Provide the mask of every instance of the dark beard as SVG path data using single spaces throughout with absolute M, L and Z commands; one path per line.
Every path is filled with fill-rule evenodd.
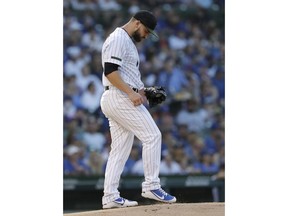
M 132 35 L 133 40 L 137 42 L 140 42 L 142 40 L 141 36 L 139 32 L 139 30 L 135 31 Z

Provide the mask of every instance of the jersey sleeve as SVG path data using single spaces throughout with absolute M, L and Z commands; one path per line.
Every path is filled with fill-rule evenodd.
M 116 65 L 122 66 L 124 54 L 125 54 L 125 41 L 122 39 L 121 41 L 121 37 L 116 37 L 114 38 L 107 42 L 109 43 L 104 44 L 103 51 L 103 62 L 106 63 L 106 62 L 111 63 L 118 64 Z

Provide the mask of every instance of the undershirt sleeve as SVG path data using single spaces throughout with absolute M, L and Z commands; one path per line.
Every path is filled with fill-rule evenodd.
M 104 67 L 104 72 L 105 76 L 106 76 L 111 73 L 117 70 L 118 70 L 119 65 L 113 63 L 107 62 L 105 62 Z

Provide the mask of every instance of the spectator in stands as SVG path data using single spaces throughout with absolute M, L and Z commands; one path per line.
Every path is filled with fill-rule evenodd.
M 165 62 L 164 68 L 160 73 L 158 77 L 158 80 L 157 85 L 163 86 L 166 87 L 167 92 L 173 95 L 179 92 L 188 85 L 187 79 L 183 71 L 179 68 L 177 66 L 174 58 L 170 57 Z
M 161 155 L 163 156 L 167 154 L 169 152 L 173 152 L 173 149 L 175 145 L 176 147 L 179 143 L 176 137 L 176 135 L 175 137 L 171 131 L 163 131 L 162 134 L 162 145 L 161 152 L 162 150 Z
M 217 173 L 219 171 L 219 167 L 218 166 L 213 159 L 213 154 L 205 153 L 202 156 L 201 154 L 201 158 L 199 162 L 194 163 L 194 167 L 197 169 L 199 169 L 201 173 Z
M 66 20 L 65 19 L 65 23 L 67 21 L 66 26 L 66 34 L 63 34 L 67 37 L 65 37 L 65 41 L 64 45 L 68 47 L 77 47 L 80 45 L 81 41 L 82 30 L 83 28 L 82 24 L 78 21 L 77 17 L 71 17 Z
M 83 92 L 83 93 L 80 100 L 81 102 L 82 108 L 87 109 L 89 113 L 93 114 L 97 113 L 97 112 L 100 107 L 100 102 L 101 96 L 103 91 L 101 91 L 98 89 L 96 89 L 94 82 L 90 82 L 88 85 L 87 90 Z
M 183 144 L 182 146 L 179 142 L 179 144 L 173 147 L 173 151 L 170 153 L 174 161 L 178 163 L 179 164 L 180 164 L 183 158 L 187 157 L 187 156 L 184 151 Z
M 163 158 L 161 161 L 160 166 L 160 175 L 171 175 L 180 174 L 181 172 L 181 168 L 179 164 L 175 161 L 174 161 L 169 153 L 167 153 Z
M 121 9 L 121 5 L 116 2 L 118 1 L 112 0 L 98 0 L 99 4 L 101 10 L 106 11 L 112 10 L 116 10 L 116 11 Z
M 71 74 L 73 75 L 64 76 L 64 81 L 63 79 L 64 83 L 63 85 L 64 87 L 64 96 L 70 96 L 72 99 L 75 95 L 79 95 L 80 91 L 80 90 L 77 85 L 76 82 L 76 76 L 75 74 Z M 73 102 L 75 102 L 74 100 Z
M 225 93 L 225 77 L 224 79 L 225 75 L 223 69 L 219 69 L 216 73 L 215 76 L 212 81 L 213 85 L 217 88 L 218 92 L 218 98 L 219 100 L 224 99 Z
M 204 153 L 205 145 L 203 138 L 196 133 L 192 133 L 188 135 L 188 141 L 190 145 L 185 147 L 185 153 L 189 159 L 190 160 L 194 163 L 200 161 L 201 155 Z
M 72 8 L 76 10 L 81 11 L 89 10 L 94 11 L 97 7 L 96 3 L 92 0 L 71 0 L 71 4 Z
M 186 89 L 186 92 L 189 92 L 191 96 L 189 97 L 191 98 L 195 98 L 196 101 L 200 101 L 201 93 L 201 89 L 200 91 L 201 86 L 199 77 L 192 71 L 187 69 L 185 73 L 187 78 L 188 84 L 188 85 Z
M 77 85 L 76 82 L 76 75 L 73 74 L 69 76 L 64 76 L 64 101 L 67 98 L 71 98 L 74 106 L 77 108 L 81 107 L 80 106 L 80 97 L 81 91 Z
M 88 32 L 84 33 L 81 40 L 83 45 L 88 47 L 90 52 L 96 51 L 101 52 L 102 47 L 103 43 L 104 42 L 102 37 L 98 34 L 95 28 L 91 27 L 92 28 L 89 28 Z
M 225 149 L 223 145 L 218 151 L 214 153 L 213 157 L 214 157 L 213 159 L 218 166 L 219 166 L 220 168 L 221 164 L 225 164 Z
M 201 88 L 201 100 L 202 104 L 214 103 L 217 102 L 218 98 L 218 92 L 217 88 L 213 85 L 212 86 L 210 79 L 209 81 L 203 82 L 202 81 Z
M 90 65 L 91 73 L 95 75 L 100 79 L 102 78 L 102 72 L 103 72 L 101 60 L 101 54 L 97 53 L 98 52 L 93 52 L 91 55 L 92 57 Z
M 134 175 L 138 175 L 142 176 L 144 175 L 143 162 L 141 157 L 140 159 L 135 162 L 131 170 L 131 174 Z
M 99 131 L 100 127 L 100 122 L 97 122 L 96 118 L 91 116 L 88 120 L 88 122 L 85 130 L 83 133 L 83 141 L 86 145 L 89 150 L 92 151 L 102 152 L 103 149 L 106 142 L 105 136 Z
M 206 110 L 202 108 L 198 102 L 194 99 L 191 99 L 186 102 L 183 103 L 183 109 L 177 114 L 176 121 L 177 124 L 186 124 L 188 127 L 189 131 L 192 131 L 200 133 L 204 131 L 207 127 L 206 123 L 208 119 L 209 115 L 209 114 Z
M 140 159 L 140 155 L 141 151 L 139 147 L 140 146 L 137 146 L 133 145 L 130 155 L 127 161 L 126 162 L 123 173 L 124 175 L 128 175 L 132 173 L 132 169 L 136 162 L 137 161 Z
M 70 145 L 71 144 L 77 140 L 82 140 L 83 128 L 79 126 L 78 121 L 74 118 L 72 119 L 64 119 L 64 139 L 64 146 Z
M 89 116 L 88 117 L 88 112 L 85 110 L 81 108 L 78 108 L 75 114 L 74 119 L 77 122 L 77 126 L 82 129 L 84 130 L 84 128 L 83 128 L 85 124 L 86 123 Z
M 185 32 L 182 30 L 175 32 L 175 34 L 171 34 L 168 39 L 169 45 L 170 48 L 174 50 L 181 50 L 185 48 L 188 44 L 188 40 L 187 40 Z
M 86 90 L 89 84 L 89 83 L 93 82 L 97 90 L 101 91 L 102 94 L 103 90 L 103 86 L 100 80 L 96 75 L 92 74 L 91 75 L 91 70 L 88 64 L 85 64 L 81 70 L 81 75 L 80 73 L 77 77 L 76 83 L 78 87 L 82 92 Z
M 174 120 L 172 115 L 169 111 L 167 107 L 162 106 L 162 108 L 160 114 L 161 121 L 158 123 L 160 124 L 159 126 L 162 132 L 163 131 L 171 131 L 169 132 L 174 133 L 178 130 L 176 126 L 175 125 Z
M 224 147 L 225 141 L 225 137 L 223 129 L 219 128 L 216 128 L 211 130 L 211 131 L 212 132 L 205 136 L 205 151 L 207 152 L 211 152 L 216 153 L 214 152 L 219 152 L 222 147 Z
M 171 153 L 172 158 L 176 163 L 180 165 L 180 169 L 181 169 L 179 173 L 177 173 L 182 175 L 185 174 L 189 174 L 194 172 L 192 171 L 194 171 L 192 166 L 190 157 L 185 153 L 185 150 L 184 145 L 180 144 L 173 147 L 173 151 Z M 188 155 L 191 156 L 193 155 Z
M 68 119 L 70 119 L 74 118 L 75 115 L 77 110 L 74 104 L 73 103 L 72 98 L 70 97 L 65 97 L 64 100 L 64 110 L 63 108 L 64 113 L 64 117 Z
M 84 164 L 83 158 L 81 158 L 81 155 L 80 148 L 74 145 L 70 145 L 65 149 L 65 153 L 66 157 L 64 159 L 64 175 L 77 175 L 75 176 L 82 175 L 88 175 L 90 172 L 90 170 L 88 166 Z
M 186 156 L 182 158 L 179 165 L 180 165 L 181 171 L 179 174 L 182 175 L 187 175 L 192 174 L 197 172 L 194 168 L 191 162 L 191 160 L 189 160 L 187 156 Z
M 90 168 L 91 174 L 94 175 L 102 175 L 104 171 L 104 161 L 102 157 L 101 153 L 100 153 L 96 151 L 91 151 L 89 155 L 89 159 L 87 164 Z
M 73 75 L 77 76 L 80 75 L 82 69 L 84 65 L 84 63 L 80 58 L 81 49 L 78 47 L 76 46 L 71 47 L 67 48 L 68 59 L 64 64 L 64 72 L 66 76 L 70 76 Z
M 186 124 L 182 124 L 177 127 L 178 134 L 177 135 L 177 139 L 179 142 L 179 143 L 182 147 L 184 149 L 187 147 L 185 146 L 189 146 L 188 137 L 189 134 L 188 127 Z M 173 122 L 174 124 L 176 123 L 174 122 Z

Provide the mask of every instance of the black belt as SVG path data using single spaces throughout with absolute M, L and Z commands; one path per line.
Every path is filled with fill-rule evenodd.
M 139 90 L 136 88 L 132 88 L 134 91 L 138 93 Z M 105 87 L 105 91 L 108 90 L 109 90 L 109 86 L 105 86 L 104 89 Z

